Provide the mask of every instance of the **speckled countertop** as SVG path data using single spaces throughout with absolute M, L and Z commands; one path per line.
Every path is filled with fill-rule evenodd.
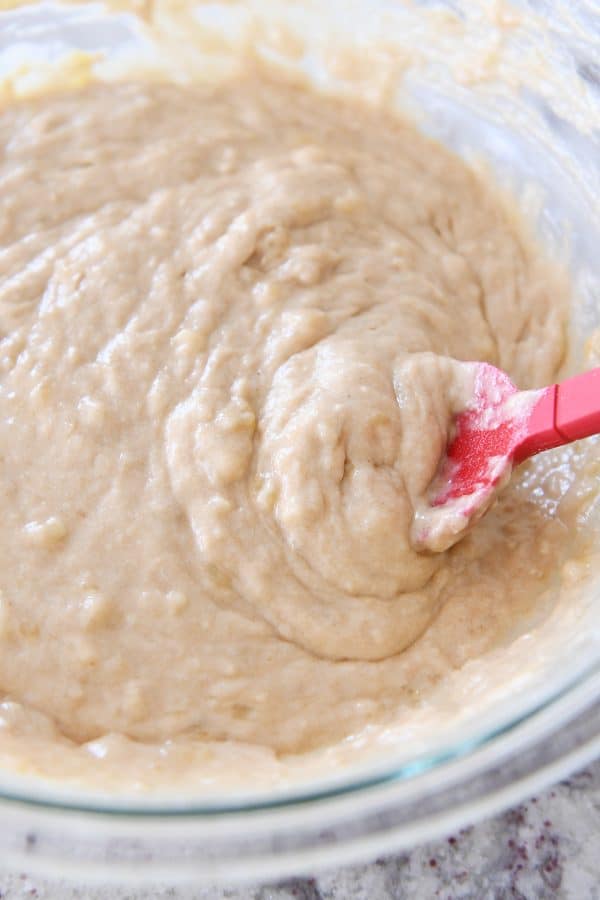
M 379 859 L 369 865 L 333 870 L 313 879 L 294 879 L 272 885 L 240 888 L 203 888 L 177 889 L 166 887 L 149 890 L 105 888 L 88 888 L 72 884 L 52 882 L 21 872 L 10 872 L 0 867 L 0 900 L 24 900 L 29 897 L 50 900 L 164 900 L 171 897 L 186 900 L 347 900 L 430 900 L 503 900 L 509 898 L 530 900 L 600 900 L 600 765 L 599 761 L 567 781 L 492 819 L 449 836 L 443 840 L 416 848 L 411 852 Z

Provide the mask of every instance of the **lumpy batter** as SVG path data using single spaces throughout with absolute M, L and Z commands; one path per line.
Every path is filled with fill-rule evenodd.
M 446 673 L 508 638 L 535 613 L 566 543 L 564 524 L 533 500 L 537 476 L 508 489 L 495 509 L 450 553 L 419 553 L 410 545 L 412 515 L 434 475 L 452 416 L 470 390 L 468 360 L 488 361 L 506 370 L 522 389 L 550 382 L 563 355 L 565 310 L 559 277 L 495 193 L 452 154 L 387 114 L 250 77 L 246 81 L 216 88 L 142 84 L 96 87 L 8 107 L 0 116 L 0 696 L 0 740 L 85 743 L 113 733 L 152 744 L 170 739 L 258 743 L 280 753 L 297 753 L 342 739 L 416 701 Z

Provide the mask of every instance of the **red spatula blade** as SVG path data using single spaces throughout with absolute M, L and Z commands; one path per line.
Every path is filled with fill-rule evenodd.
M 600 432 L 600 367 L 561 383 L 540 390 L 519 392 L 504 373 L 487 364 L 481 364 L 475 382 L 474 396 L 470 406 L 456 417 L 454 435 L 428 493 L 428 500 L 416 508 L 411 535 L 414 547 L 436 552 L 446 550 L 458 541 L 472 523 L 485 513 L 504 484 L 508 482 L 513 466 L 539 452 Z
M 431 505 L 438 506 L 452 499 L 465 496 L 495 485 L 501 477 L 506 465 L 515 465 L 536 454 L 600 432 L 600 367 L 538 391 L 519 392 L 506 375 L 488 364 L 482 364 L 476 384 L 476 395 L 472 408 L 459 414 L 455 421 L 456 433 L 448 448 L 442 474 L 443 487 L 436 493 Z
M 437 482 L 437 489 L 431 505 L 438 506 L 450 500 L 469 495 L 484 488 L 494 485 L 501 476 L 496 464 L 498 460 L 510 457 L 522 432 L 522 424 L 502 412 L 505 403 L 519 392 L 516 387 L 504 372 L 488 364 L 480 364 L 476 377 L 473 402 L 469 408 L 458 415 L 454 422 L 455 435 L 448 448 Z

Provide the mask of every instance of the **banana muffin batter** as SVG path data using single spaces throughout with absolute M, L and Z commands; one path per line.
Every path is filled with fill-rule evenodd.
M 387 113 L 250 76 L 219 88 L 149 84 L 100 85 L 9 106 L 0 114 L 0 752 L 25 759 L 28 746 L 84 748 L 108 735 L 155 746 L 170 740 L 227 747 L 236 741 L 294 754 L 331 744 L 418 702 L 446 673 L 514 636 L 548 601 L 552 573 L 568 549 L 561 513 L 539 499 L 554 470 L 549 462 L 530 467 L 465 539 L 447 553 L 418 553 L 410 539 L 413 516 L 435 474 L 453 417 L 472 389 L 470 360 L 487 361 L 506 370 L 521 389 L 551 382 L 564 354 L 566 314 L 561 276 L 529 238 L 505 202 L 457 157 Z

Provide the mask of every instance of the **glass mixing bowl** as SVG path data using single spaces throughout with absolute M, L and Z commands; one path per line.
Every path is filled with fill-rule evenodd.
M 58 75 L 76 85 L 90 73 L 107 80 L 121 77 L 133 65 L 174 78 L 215 77 L 225 72 L 250 27 L 256 53 L 289 71 L 299 67 L 324 90 L 384 93 L 418 121 L 421 127 L 476 164 L 483 162 L 521 198 L 545 242 L 568 259 L 577 292 L 572 321 L 575 358 L 582 350 L 585 338 L 600 325 L 600 66 L 600 26 L 591 4 L 507 3 L 409 3 L 337 0 L 328 3 L 255 0 L 243 3 L 132 3 L 5 4 L 0 16 L 0 78 L 10 78 L 11 91 L 18 96 L 47 88 Z M 600 579 L 582 585 L 569 615 L 544 640 L 534 632 L 526 637 L 536 649 L 529 666 L 507 648 L 504 675 L 497 689 L 448 717 L 435 732 L 415 741 L 393 741 L 375 758 L 286 787 L 207 795 L 107 795 L 0 771 L 0 857 L 12 865 L 83 879 L 171 883 L 282 877 L 341 862 L 357 862 L 440 835 L 510 804 L 600 755 Z M 160 40 L 150 26 L 160 21 Z M 146 18 L 142 31 L 134 13 Z

